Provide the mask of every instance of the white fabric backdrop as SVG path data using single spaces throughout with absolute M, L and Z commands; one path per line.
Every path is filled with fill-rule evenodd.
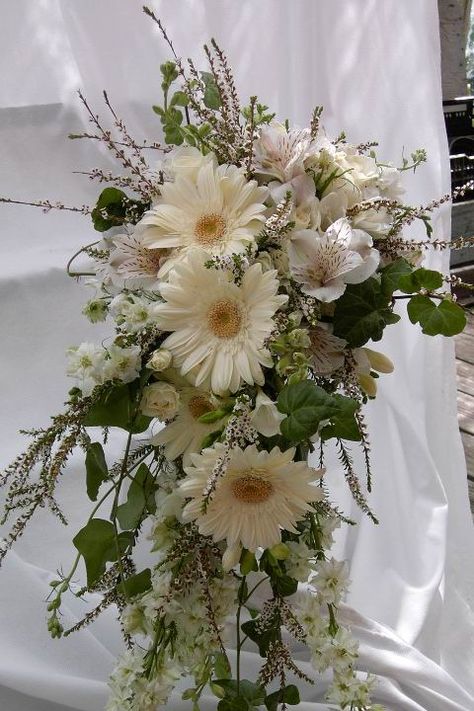
M 336 554 L 350 558 L 352 585 L 348 612 L 361 643 L 361 668 L 381 675 L 377 699 L 395 711 L 473 711 L 474 699 L 473 533 L 467 498 L 464 461 L 456 423 L 453 348 L 439 337 L 430 340 L 403 324 L 389 331 L 383 347 L 395 362 L 396 374 L 382 378 L 378 401 L 370 406 L 375 482 L 371 503 L 382 522 L 377 529 L 367 519 L 339 536 Z M 379 140 L 381 156 L 397 161 L 403 145 L 407 152 L 422 146 L 429 150 L 429 165 L 407 181 L 409 202 L 427 202 L 449 188 L 447 152 L 441 108 L 437 0 L 217 0 L 157 0 L 151 4 L 169 30 L 178 52 L 200 58 L 200 45 L 212 35 L 227 49 L 243 94 L 256 94 L 282 116 L 304 126 L 314 105 L 324 103 L 327 132 L 335 134 L 345 127 L 351 141 Z M 153 24 L 140 13 L 140 0 L 15 0 L 0 0 L 0 192 L 19 199 L 49 197 L 75 204 L 92 202 L 98 188 L 70 171 L 113 166 L 100 145 L 66 141 L 67 133 L 88 129 L 73 92 L 80 86 L 97 106 L 104 87 L 138 139 L 156 134 L 159 125 L 149 106 L 160 97 L 158 65 L 168 56 Z M 0 277 L 2 344 L 0 349 L 1 435 L 0 460 L 6 464 L 22 447 L 18 427 L 39 426 L 60 409 L 66 388 L 64 349 L 73 343 L 102 336 L 79 315 L 85 292 L 64 276 L 63 265 L 75 249 L 92 238 L 87 220 L 63 212 L 44 216 L 38 210 L 1 206 L 2 255 Z M 120 644 L 112 611 L 87 631 L 61 642 L 49 640 L 43 621 L 47 583 L 59 562 L 67 569 L 73 555 L 69 540 L 85 521 L 87 502 L 81 497 L 83 471 L 80 459 L 73 461 L 62 483 L 62 499 L 71 521 L 70 531 L 43 515 L 8 560 L 0 578 L 0 707 L 6 711 L 98 711 L 106 701 L 106 679 Z M 330 467 L 332 491 L 346 511 L 357 517 L 336 462 Z M 302 711 L 320 708 L 324 685 L 308 691 Z M 450 234 L 447 208 L 435 224 L 438 235 Z M 66 625 L 79 617 L 84 604 L 76 600 L 66 616 Z M 184 710 L 188 707 L 176 698 L 169 708 Z M 250 653 L 245 662 L 256 665 Z

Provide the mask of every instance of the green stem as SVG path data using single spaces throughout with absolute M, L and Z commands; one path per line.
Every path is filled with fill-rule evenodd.
M 112 508 L 111 518 L 114 530 L 114 537 L 117 556 L 117 562 L 121 579 L 123 584 L 123 591 L 127 600 L 129 600 L 125 584 L 125 574 L 123 566 L 122 557 L 119 540 L 119 533 L 117 524 L 116 513 L 122 484 L 128 473 L 128 458 L 130 451 L 133 433 L 129 432 L 125 449 L 120 475 L 116 487 Z
M 236 648 L 237 655 L 236 662 L 236 670 L 237 692 L 238 696 L 240 692 L 240 674 L 241 652 L 241 648 L 242 644 L 241 639 L 241 631 L 240 626 L 241 614 L 243 603 L 239 590 L 239 601 L 236 616 L 236 635 L 237 639 Z M 246 583 L 246 576 L 243 576 L 240 586 L 240 590 L 243 590 Z
M 409 294 L 393 296 L 391 297 L 395 300 L 408 299 L 420 294 L 416 293 L 413 293 L 415 294 Z M 430 293 L 426 293 L 428 294 L 423 294 L 423 295 L 433 299 L 438 299 L 442 301 L 445 297 L 438 294 Z
M 248 594 L 243 604 L 246 604 L 250 598 L 254 593 L 260 585 L 261 585 L 268 580 L 269 580 L 269 576 L 266 576 L 260 580 L 252 589 Z
M 99 242 L 100 240 L 92 242 L 86 245 L 80 249 L 71 257 L 67 263 L 66 268 L 67 275 L 71 277 L 88 276 L 94 276 L 97 274 L 94 272 L 75 272 L 71 271 L 71 266 L 75 259 L 88 248 L 93 246 Z

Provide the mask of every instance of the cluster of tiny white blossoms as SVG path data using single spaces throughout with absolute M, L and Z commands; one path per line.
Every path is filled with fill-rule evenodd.
M 167 658 L 162 659 L 160 664 L 154 668 L 152 678 L 146 678 L 146 653 L 137 646 L 132 650 L 128 650 L 121 656 L 110 678 L 109 685 L 111 693 L 106 707 L 106 711 L 153 711 L 166 705 L 170 695 L 180 675 L 178 668 L 171 659 Z
M 118 380 L 124 383 L 132 382 L 139 376 L 141 365 L 141 350 L 139 346 L 121 347 L 113 343 L 107 348 L 86 342 L 76 347 L 71 347 L 67 353 L 68 361 L 67 374 L 76 380 L 77 385 L 85 396 L 90 395 L 96 386 L 101 385 L 109 381 Z

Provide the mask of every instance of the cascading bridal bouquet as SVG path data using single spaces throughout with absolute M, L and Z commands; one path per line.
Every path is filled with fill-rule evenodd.
M 370 488 L 369 440 L 362 405 L 376 394 L 378 374 L 392 372 L 390 359 L 366 345 L 381 339 L 385 328 L 401 319 L 393 310 L 397 299 L 406 299 L 409 318 L 427 334 L 452 336 L 463 329 L 466 317 L 451 293 L 452 279 L 420 265 L 424 250 L 448 246 L 431 238 L 430 213 L 445 199 L 415 208 L 402 202 L 401 174 L 426 160 L 419 150 L 399 168 L 378 162 L 373 144 L 350 146 L 343 135 L 329 140 L 320 124 L 321 108 L 315 109 L 309 129 L 282 124 L 255 97 L 242 109 L 226 57 L 214 41 L 206 50 L 210 71 L 202 72 L 177 57 L 161 66 L 164 105 L 153 107 L 162 122 L 165 144 L 137 145 L 105 96 L 114 126 L 109 131 L 81 95 L 94 131 L 70 137 L 102 140 L 126 170 L 119 177 L 94 168 L 89 177 L 107 183 L 92 210 L 43 201 L 25 204 L 89 213 L 102 238 L 81 250 L 90 261 L 86 273 L 67 268 L 71 276 L 86 276 L 96 294 L 83 311 L 92 322 L 112 321 L 116 334 L 103 344 L 83 343 L 68 350 L 68 374 L 76 380 L 64 412 L 52 418 L 51 427 L 31 431 L 32 443 L 4 472 L 4 520 L 15 518 L 3 542 L 2 557 L 20 536 L 38 508 L 46 506 L 65 523 L 54 489 L 74 447 L 85 452 L 85 484 L 93 510 L 72 542 L 78 554 L 70 571 L 51 581 L 48 627 L 53 637 L 62 637 L 91 622 L 108 606 L 117 605 L 126 648 L 111 677 L 109 711 L 151 711 L 166 705 L 180 677 L 194 680 L 181 695 L 197 711 L 203 694 L 213 694 L 218 711 L 277 710 L 300 704 L 300 684 L 314 684 L 320 673 L 333 670 L 326 699 L 343 709 L 376 709 L 369 699 L 375 678 L 357 671 L 357 644 L 337 612 L 348 585 L 347 566 L 329 555 L 334 529 L 347 519 L 328 499 L 324 484 L 325 447 L 335 446 L 349 487 L 360 508 L 376 522 L 365 495 Z M 101 592 L 102 602 L 71 629 L 63 629 L 60 604 L 70 594 L 87 598 L 89 592 Z M 110 428 L 119 428 L 125 439 L 123 456 L 116 463 L 107 462 L 104 448 Z M 292 656 L 291 638 L 306 646 L 315 672 L 310 678 Z M 253 679 L 243 679 L 241 657 L 246 649 L 260 653 L 261 665 Z M 133 560 L 136 543 L 145 537 L 151 541 L 150 567 L 138 570 Z M 349 443 L 357 443 L 366 457 L 365 482 L 355 474 Z M 426 225 L 427 240 L 410 241 L 404 230 L 416 219 Z M 74 582 L 77 569 L 83 561 L 88 581 L 82 589 Z M 150 165 L 145 156 L 162 150 L 162 159 Z M 173 47 L 155 14 L 144 10 L 158 24 L 173 53 Z

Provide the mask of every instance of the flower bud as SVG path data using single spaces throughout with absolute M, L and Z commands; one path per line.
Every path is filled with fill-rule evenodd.
M 368 348 L 363 348 L 366 354 L 370 363 L 372 369 L 377 372 L 382 373 L 390 373 L 394 371 L 394 366 L 391 360 L 387 356 L 382 353 L 372 350 Z
M 171 352 L 164 348 L 160 348 L 153 352 L 147 363 L 147 367 L 152 370 L 159 372 L 164 370 L 170 367 L 172 360 L 172 356 Z
M 174 386 L 165 382 L 157 382 L 145 387 L 140 405 L 140 409 L 143 414 L 151 417 L 155 417 L 163 421 L 172 419 L 176 415 L 179 405 L 179 394 Z
M 84 307 L 82 311 L 83 315 L 86 316 L 91 323 L 95 323 L 103 321 L 106 319 L 108 309 L 107 304 L 103 299 L 97 299 L 95 300 L 90 300 Z
M 362 373 L 358 375 L 359 384 L 361 388 L 367 396 L 372 398 L 376 397 L 377 389 L 377 384 L 375 379 L 370 375 L 364 374 L 366 373 Z

